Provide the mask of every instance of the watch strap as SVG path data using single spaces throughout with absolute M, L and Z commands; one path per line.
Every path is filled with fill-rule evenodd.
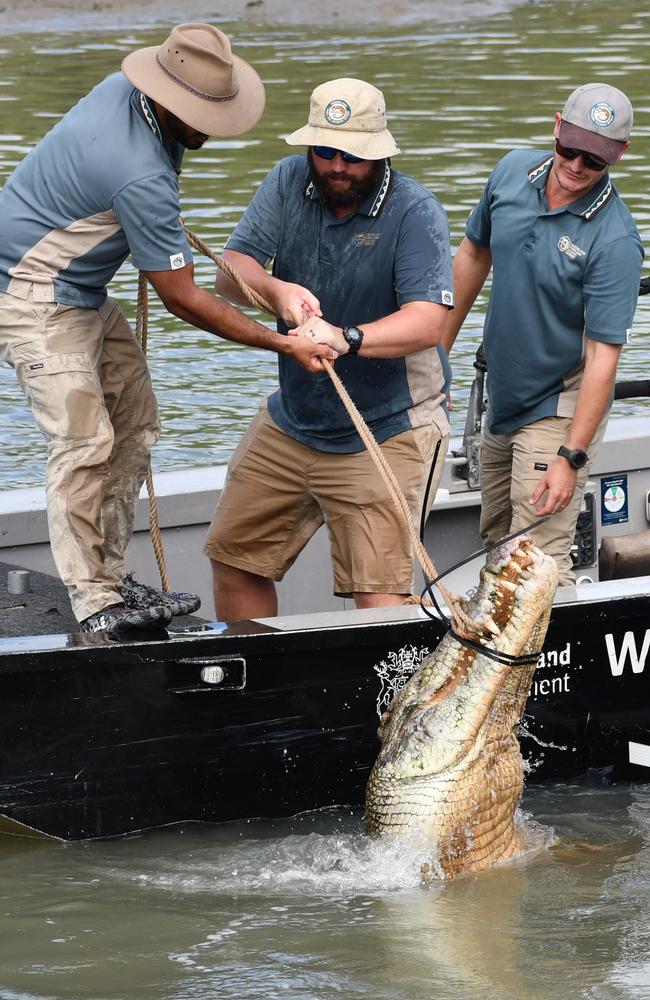
M 583 468 L 588 463 L 588 455 L 583 449 L 570 449 L 564 445 L 561 445 L 558 450 L 557 454 L 567 460 L 571 466 L 573 468 L 577 470 Z

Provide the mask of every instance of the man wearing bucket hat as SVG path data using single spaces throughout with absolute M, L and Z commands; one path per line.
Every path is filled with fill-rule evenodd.
M 145 360 L 119 307 L 107 297 L 106 285 L 130 253 L 134 265 L 144 272 L 170 312 L 201 329 L 250 346 L 289 353 L 299 363 L 315 369 L 325 348 L 282 338 L 194 284 L 192 258 L 180 218 L 178 176 L 185 148 L 198 149 L 209 136 L 235 136 L 250 130 L 263 114 L 264 86 L 253 68 L 233 53 L 227 35 L 206 23 L 177 25 L 163 44 L 134 51 L 123 60 L 122 71 L 109 76 L 67 113 L 15 170 L 0 194 L 0 353 L 14 369 L 48 443 L 47 500 L 51 547 L 59 573 L 69 589 L 73 610 L 85 632 L 168 623 L 172 615 L 197 609 L 200 600 L 193 594 L 164 594 L 125 575 L 125 550 L 132 532 L 135 505 L 159 431 L 159 416 Z
M 638 295 L 643 249 L 634 221 L 613 185 L 608 172 L 628 147 L 633 118 L 632 106 L 623 92 L 608 84 L 592 83 L 576 88 L 554 120 L 554 152 L 512 151 L 499 162 L 488 181 L 481 200 L 469 216 L 464 239 L 453 261 L 457 309 L 448 316 L 444 342 L 449 350 L 491 268 L 493 277 L 483 339 L 488 366 L 488 411 L 481 444 L 480 472 L 482 501 L 481 533 L 491 541 L 542 516 L 553 515 L 530 533 L 558 563 L 561 584 L 574 584 L 571 550 L 589 467 L 604 434 L 620 350 L 629 337 Z
M 369 83 L 356 79 L 335 79 L 316 87 L 311 96 L 308 124 L 287 137 L 289 145 L 308 146 L 308 153 L 286 157 L 266 177 L 228 243 L 225 255 L 251 286 L 273 303 L 280 318 L 278 329 L 295 334 L 290 339 L 328 342 L 340 356 L 335 368 L 395 472 L 417 519 L 430 467 L 432 497 L 441 474 L 448 436 L 445 400 L 446 362 L 436 350 L 448 308 L 453 304 L 449 234 L 445 213 L 435 197 L 411 178 L 393 169 L 390 158 L 400 152 L 387 126 L 383 94 Z M 231 462 L 225 487 L 204 548 L 213 563 L 217 615 L 227 620 L 274 614 L 278 608 L 274 586 L 323 522 L 328 526 L 336 595 L 352 595 L 360 608 L 400 603 L 413 586 L 413 559 L 408 534 L 328 375 L 306 373 L 289 359 L 279 358 L 279 390 L 265 400 Z M 218 278 L 217 288 L 240 302 L 240 292 L 228 279 Z

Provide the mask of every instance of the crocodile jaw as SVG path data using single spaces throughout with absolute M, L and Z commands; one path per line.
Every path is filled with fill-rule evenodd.
M 448 634 L 396 695 L 382 724 L 382 747 L 369 779 L 366 795 L 366 823 L 371 832 L 425 838 L 430 859 L 428 877 L 450 877 L 463 871 L 477 870 L 512 856 L 521 846 L 513 817 L 523 789 L 523 764 L 515 732 L 522 715 L 535 667 L 510 667 L 472 651 Z M 539 652 L 544 639 L 557 583 L 557 565 L 523 536 L 491 553 L 481 573 L 479 586 L 468 608 L 475 620 L 488 620 L 499 632 L 485 646 L 514 656 Z

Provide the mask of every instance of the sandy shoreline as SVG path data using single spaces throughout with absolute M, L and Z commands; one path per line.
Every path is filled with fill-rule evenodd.
M 139 28 L 193 21 L 205 21 L 216 24 L 235 21 L 318 26 L 324 28 L 349 25 L 400 24 L 453 22 L 488 16 L 493 13 L 507 8 L 523 0 L 458 0 L 452 5 L 446 0 L 368 0 L 354 4 L 347 0 L 221 0 L 195 0 L 190 4 L 169 0 L 47 0 L 23 0 L 10 6 L 9 0 L 0 0 L 0 29 L 11 34 L 97 30 L 128 27 Z

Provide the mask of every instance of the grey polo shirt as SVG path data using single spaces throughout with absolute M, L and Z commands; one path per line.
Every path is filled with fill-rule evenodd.
M 178 178 L 184 147 L 177 143 L 166 148 L 149 102 L 120 72 L 107 77 L 63 117 L 18 166 L 0 193 L 0 290 L 20 297 L 97 309 L 106 299 L 106 286 L 130 252 L 135 267 L 147 270 L 169 270 L 184 266 L 193 259 L 180 219 Z
M 584 337 L 612 344 L 624 344 L 629 338 L 638 296 L 640 273 L 644 254 L 640 236 L 629 212 L 606 173 L 591 191 L 572 203 L 549 212 L 544 191 L 553 160 L 552 154 L 520 150 L 509 153 L 497 165 L 467 223 L 466 236 L 474 243 L 492 250 L 493 279 L 483 338 L 488 364 L 489 430 L 504 435 L 546 416 L 572 416 L 583 370 Z
M 309 179 L 307 156 L 293 155 L 281 160 L 264 180 L 227 245 L 231 249 L 249 255 L 265 267 L 272 260 L 275 277 L 303 285 L 319 298 L 324 318 L 336 326 L 365 324 L 393 313 L 409 301 L 426 301 L 452 306 L 451 254 L 447 218 L 437 198 L 409 177 L 386 167 L 376 189 L 353 215 L 338 220 L 321 201 Z M 435 422 L 448 434 L 448 422 L 443 408 L 445 375 L 437 349 L 430 349 L 400 358 L 380 359 L 341 357 L 335 368 L 378 442 L 403 431 Z M 280 389 L 269 398 L 269 413 L 279 426 L 298 441 L 320 450 L 331 452 L 356 452 L 364 447 L 327 373 L 310 375 L 291 359 L 279 356 Z M 285 324 L 278 322 L 278 331 L 287 332 Z

